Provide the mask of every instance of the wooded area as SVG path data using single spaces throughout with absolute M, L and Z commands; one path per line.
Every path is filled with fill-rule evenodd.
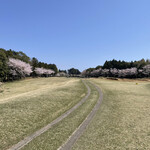
M 41 77 L 46 77 L 54 75 L 58 72 L 57 66 L 54 64 L 48 64 L 43 62 L 39 62 L 38 59 L 34 58 L 30 59 L 32 58 L 29 57 L 24 53 L 20 51 L 19 52 L 9 49 L 11 50 L 0 49 L 0 81 L 7 81 L 19 79 L 24 78 L 29 76 L 36 77 L 40 76 Z

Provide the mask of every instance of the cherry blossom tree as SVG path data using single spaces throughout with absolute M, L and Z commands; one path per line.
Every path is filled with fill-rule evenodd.
M 143 67 L 143 71 L 142 72 L 144 76 L 149 77 L 150 75 L 150 65 L 145 65 L 147 66 Z
M 37 75 L 40 76 L 46 76 L 46 77 L 50 76 L 56 72 L 50 69 L 40 68 L 35 68 L 35 70 L 34 70 Z
M 9 75 L 12 77 L 25 78 L 23 77 L 30 76 L 31 72 L 32 74 L 32 69 L 31 65 L 20 60 L 19 59 L 9 58 L 8 65 L 8 66 L 10 70 Z
M 138 74 L 137 68 L 126 68 L 128 69 L 124 69 L 118 70 L 118 77 L 120 77 L 127 78 L 125 77 L 129 78 L 132 78 L 137 76 Z
M 118 77 L 118 69 L 114 68 L 112 69 L 111 67 L 110 71 L 110 75 L 113 77 Z
M 101 72 L 101 76 L 108 77 L 110 74 L 109 69 L 102 69 Z
M 81 72 L 81 76 L 84 77 L 86 77 L 87 73 L 87 71 L 85 70 Z
M 90 74 L 90 76 L 95 77 L 99 77 L 101 74 L 102 69 L 101 68 L 99 69 L 93 70 Z
M 115 68 L 107 69 L 103 69 L 99 68 L 101 69 L 96 69 L 91 72 L 85 70 L 82 72 L 82 76 L 87 77 L 97 77 L 101 76 L 106 77 L 116 77 L 127 78 L 125 77 L 130 78 L 137 77 L 138 73 L 138 72 L 137 68 L 133 68 L 121 69 L 120 70 Z

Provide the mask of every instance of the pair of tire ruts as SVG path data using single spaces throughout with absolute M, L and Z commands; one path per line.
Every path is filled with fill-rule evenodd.
M 34 139 L 39 136 L 43 133 L 45 132 L 53 126 L 61 121 L 65 118 L 80 106 L 87 100 L 91 93 L 91 89 L 90 88 L 85 81 L 86 80 L 82 80 L 87 89 L 87 95 L 79 102 L 73 107 L 67 111 L 50 123 L 44 127 L 37 131 L 31 135 L 22 140 L 21 141 L 10 148 L 7 150 L 20 150 L 22 148 Z M 92 110 L 88 115 L 84 121 L 81 124 L 74 132 L 70 137 L 65 144 L 60 147 L 59 150 L 69 150 L 71 149 L 73 145 L 82 134 L 83 132 L 86 128 L 95 115 L 99 108 L 103 98 L 103 94 L 100 88 L 93 83 L 91 83 L 97 90 L 99 93 L 99 98 L 96 104 Z

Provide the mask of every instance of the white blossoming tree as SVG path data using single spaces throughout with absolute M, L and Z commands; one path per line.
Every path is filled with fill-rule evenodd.
M 34 70 L 38 77 L 39 76 L 43 76 L 48 77 L 55 73 L 56 72 L 50 69 L 40 68 L 35 68 L 35 70 Z
M 96 77 L 100 76 L 102 69 L 101 68 L 99 69 L 94 70 L 89 74 L 93 77 Z
M 144 76 L 149 77 L 150 75 L 150 65 L 145 65 L 147 66 L 143 67 L 143 71 L 142 72 Z
M 23 78 L 27 76 L 30 76 L 31 72 L 32 74 L 32 69 L 31 65 L 20 60 L 12 58 L 9 58 L 8 64 L 9 70 L 10 68 L 9 77 L 13 79 L 19 78 Z

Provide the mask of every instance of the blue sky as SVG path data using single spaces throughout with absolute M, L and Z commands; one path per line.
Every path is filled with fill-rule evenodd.
M 107 60 L 113 59 L 130 61 L 133 60 L 138 60 L 142 58 L 150 58 L 150 0 L 0 0 L 0 48 L 11 49 L 24 52 L 31 57 L 35 57 L 42 61 L 49 63 L 54 63 L 61 69 L 67 69 L 74 67 L 83 70 L 89 67 L 96 67 L 97 65 L 101 65 Z

